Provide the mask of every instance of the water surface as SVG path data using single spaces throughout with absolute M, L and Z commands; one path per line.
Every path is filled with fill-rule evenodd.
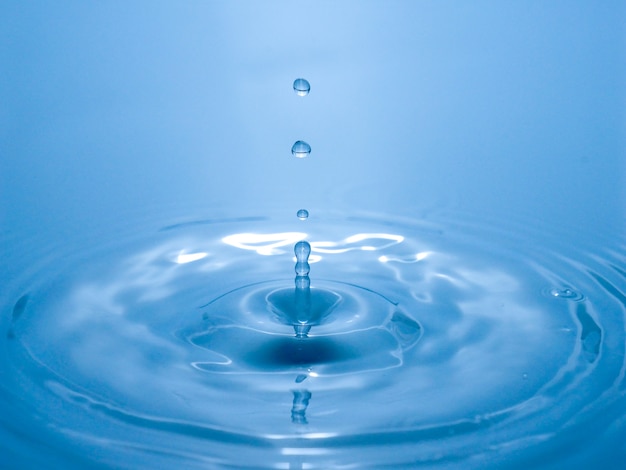
M 60 459 L 84 459 L 98 463 L 128 462 L 128 467 L 148 468 L 182 460 L 187 467 L 219 466 L 282 468 L 325 468 L 342 465 L 411 467 L 417 462 L 429 468 L 484 468 L 485 464 L 515 466 L 561 463 L 571 451 L 573 458 L 597 458 L 624 434 L 620 414 L 624 404 L 624 280 L 623 253 L 594 244 L 571 247 L 557 236 L 520 225 L 497 225 L 456 214 L 430 214 L 418 219 L 389 218 L 370 214 L 317 214 L 315 226 L 291 217 L 245 217 L 217 220 L 192 220 L 143 231 L 109 245 L 96 243 L 77 252 L 48 259 L 11 291 L 2 294 L 5 304 L 14 299 L 10 314 L 4 315 L 3 393 L 9 402 L 21 403 L 20 419 L 10 425 L 33 447 L 45 435 L 49 453 Z M 310 332 L 299 338 L 286 317 L 297 308 L 293 300 L 294 244 L 303 238 L 310 242 Z

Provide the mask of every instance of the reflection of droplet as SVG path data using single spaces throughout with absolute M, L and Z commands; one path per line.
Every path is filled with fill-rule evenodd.
M 304 158 L 308 156 L 311 152 L 311 146 L 307 143 L 303 141 L 296 141 L 293 145 L 291 150 L 293 155 L 298 158 Z
M 602 336 L 602 331 L 600 327 L 589 313 L 584 304 L 577 304 L 576 314 L 581 326 L 581 332 L 580 339 L 582 343 L 582 351 L 584 355 L 589 362 L 594 362 L 597 358 L 600 352 Z
M 295 92 L 298 96 L 307 96 L 310 90 L 310 84 L 307 80 L 302 78 L 299 78 L 295 80 L 293 84 L 293 88 Z
M 570 288 L 561 288 L 563 289 L 554 288 L 549 291 L 551 296 L 563 299 L 568 300 L 578 301 L 583 299 L 584 297 L 582 294 Z
M 293 396 L 293 400 L 291 412 L 291 418 L 293 423 L 298 424 L 307 424 L 306 414 L 306 410 L 309 404 L 312 394 L 307 390 L 292 390 Z
M 305 209 L 299 209 L 297 213 L 297 217 L 301 220 L 306 220 L 309 216 L 309 212 Z
M 21 296 L 15 304 L 13 308 L 12 317 L 12 322 L 16 322 L 20 316 L 21 316 L 24 311 L 26 307 L 26 305 L 29 299 L 29 295 L 27 294 L 22 296 Z

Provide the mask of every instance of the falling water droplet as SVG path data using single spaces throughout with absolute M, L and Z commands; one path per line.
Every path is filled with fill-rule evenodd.
M 309 216 L 309 212 L 305 209 L 301 209 L 296 213 L 297 217 L 301 220 L 306 220 Z
M 308 261 L 309 256 L 311 251 L 311 246 L 307 241 L 301 240 L 295 244 L 294 249 L 294 253 L 296 256 L 297 261 L 304 262 Z
M 308 156 L 311 152 L 311 146 L 307 143 L 303 141 L 296 141 L 293 145 L 291 150 L 293 155 L 298 158 L 304 158 Z
M 295 92 L 298 96 L 307 96 L 310 90 L 310 84 L 307 80 L 302 78 L 299 78 L 295 80 L 293 84 L 293 88 Z

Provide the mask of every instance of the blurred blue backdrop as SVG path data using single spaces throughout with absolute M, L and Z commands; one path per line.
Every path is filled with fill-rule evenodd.
M 17 231 L 36 230 L 63 236 L 138 216 L 191 205 L 207 213 L 236 209 L 240 213 L 264 213 L 271 208 L 291 213 L 301 206 L 314 210 L 328 206 L 409 214 L 415 207 L 449 205 L 477 212 L 528 213 L 547 223 L 568 223 L 591 228 L 623 218 L 624 197 L 626 21 L 624 2 L 544 1 L 512 2 L 359 1 L 294 3 L 286 1 L 82 2 L 14 2 L 0 6 L 0 127 L 2 228 Z M 290 156 L 290 145 L 299 138 L 310 142 L 314 151 L 304 164 Z M 305 98 L 296 98 L 290 86 L 299 75 L 311 81 L 313 91 Z

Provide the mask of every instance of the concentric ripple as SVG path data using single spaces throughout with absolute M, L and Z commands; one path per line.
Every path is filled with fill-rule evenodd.
M 166 468 L 174 465 L 190 468 L 382 468 L 556 468 L 566 462 L 600 461 L 623 445 L 626 383 L 624 377 L 626 282 L 623 249 L 592 244 L 572 247 L 555 236 L 523 226 L 481 223 L 455 215 L 408 220 L 374 216 L 342 217 L 320 214 L 313 225 L 285 218 L 252 217 L 170 224 L 105 249 L 98 246 L 69 257 L 59 255 L 4 293 L 2 374 L 3 424 L 15 438 L 17 454 L 44 441 L 51 465 L 80 467 L 96 461 L 117 468 Z M 304 238 L 311 244 L 310 330 L 307 337 L 296 337 L 288 318 L 293 307 L 293 245 Z

